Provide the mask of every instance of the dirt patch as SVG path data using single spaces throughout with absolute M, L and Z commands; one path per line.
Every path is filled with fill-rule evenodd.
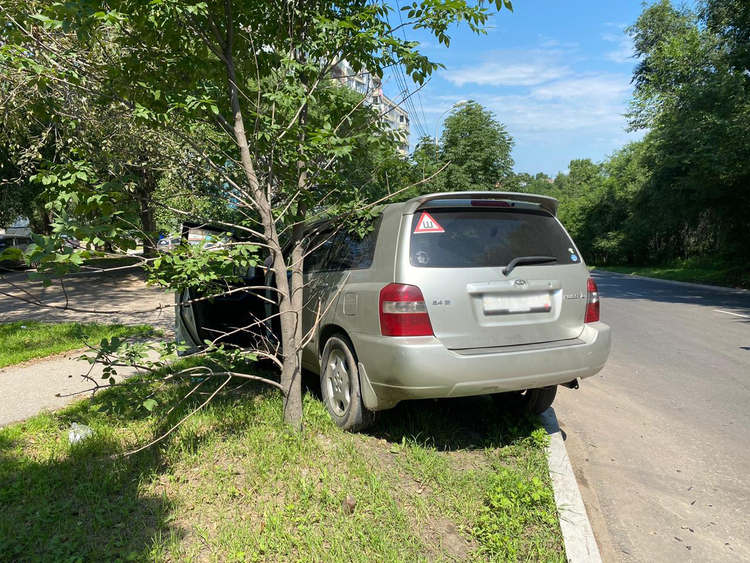
M 469 559 L 476 547 L 475 543 L 464 538 L 460 533 L 455 524 L 445 518 L 439 519 L 429 519 L 425 524 L 425 529 L 422 534 L 428 544 L 432 546 L 432 552 L 444 552 L 456 561 L 465 561 Z
M 448 462 L 451 467 L 463 471 L 471 471 L 478 472 L 491 470 L 491 463 L 484 451 L 474 450 L 456 450 L 445 453 L 448 457 Z

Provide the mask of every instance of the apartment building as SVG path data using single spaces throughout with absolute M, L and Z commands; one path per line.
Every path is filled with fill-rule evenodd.
M 371 74 L 365 70 L 357 72 L 349 64 L 346 60 L 342 60 L 333 68 L 333 76 L 343 85 L 367 97 L 366 102 L 381 115 L 383 120 L 394 130 L 399 132 L 399 141 L 398 151 L 405 156 L 409 154 L 409 145 L 410 125 L 408 112 L 394 101 L 384 95 L 380 78 Z

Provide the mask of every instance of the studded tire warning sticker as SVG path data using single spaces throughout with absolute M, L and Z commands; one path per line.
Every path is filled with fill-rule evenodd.
M 414 234 L 423 233 L 444 233 L 444 230 L 430 214 L 426 212 L 422 212 L 422 214 L 414 231 Z

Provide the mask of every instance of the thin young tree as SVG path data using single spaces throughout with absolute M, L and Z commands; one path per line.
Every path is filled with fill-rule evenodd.
M 494 10 L 511 7 L 509 0 L 416 0 L 401 7 L 401 19 L 390 4 L 368 0 L 238 2 L 233 0 L 196 2 L 172 0 L 82 0 L 76 3 L 56 3 L 31 0 L 14 0 L 0 10 L 0 66 L 37 77 L 39 81 L 79 89 L 104 106 L 126 108 L 138 122 L 183 142 L 203 170 L 215 174 L 239 219 L 226 226 L 244 234 L 268 255 L 278 313 L 280 341 L 273 355 L 280 368 L 285 422 L 296 428 L 301 424 L 301 353 L 307 338 L 301 321 L 304 305 L 302 261 L 311 249 L 305 227 L 314 218 L 371 209 L 375 202 L 364 202 L 361 192 L 338 174 L 341 162 L 353 157 L 358 147 L 390 141 L 377 113 L 366 109 L 364 96 L 353 105 L 336 106 L 341 96 L 332 72 L 344 59 L 355 72 L 368 72 L 380 77 L 399 64 L 418 86 L 440 66 L 419 52 L 419 43 L 405 39 L 401 28 L 424 30 L 448 46 L 450 26 L 461 22 L 480 34 Z M 220 138 L 194 135 L 207 124 L 223 134 Z M 79 177 L 71 186 L 88 183 Z

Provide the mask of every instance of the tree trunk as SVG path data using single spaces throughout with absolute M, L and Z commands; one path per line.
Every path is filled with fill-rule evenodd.
M 304 304 L 304 298 L 303 263 L 305 251 L 304 243 L 304 227 L 307 211 L 307 206 L 302 195 L 300 195 L 300 202 L 297 206 L 292 233 L 292 251 L 289 263 L 291 267 L 290 291 L 292 311 L 291 317 L 294 321 L 292 340 L 295 346 L 289 348 L 290 356 L 290 363 L 294 362 L 294 367 L 287 382 L 289 386 L 284 412 L 284 419 L 286 423 L 295 428 L 300 429 L 303 414 L 302 407 L 301 381 L 302 369 L 302 352 L 304 336 L 302 330 L 302 319 Z M 296 162 L 297 174 L 297 189 L 300 194 L 307 188 L 307 172 L 306 163 L 302 157 Z M 305 140 L 304 127 L 306 123 L 308 112 L 308 105 L 304 104 L 298 118 L 301 129 L 298 138 L 301 147 Z M 307 89 L 307 80 L 303 75 L 302 82 Z
M 301 427 L 302 410 L 301 393 L 301 317 L 301 307 L 295 308 L 295 294 L 302 291 L 301 275 L 292 275 L 293 285 L 296 291 L 290 291 L 290 284 L 287 278 L 287 265 L 281 250 L 270 198 L 260 186 L 255 170 L 245 129 L 241 108 L 233 57 L 233 23 L 231 13 L 231 3 L 227 3 L 227 35 L 224 52 L 231 106 L 234 121 L 233 130 L 235 139 L 240 155 L 240 162 L 250 189 L 255 204 L 261 217 L 263 232 L 270 249 L 272 258 L 272 267 L 279 299 L 279 317 L 281 329 L 281 348 L 282 364 L 281 383 L 284 396 L 284 421 L 297 430 Z M 293 240 L 293 254 L 301 256 L 300 240 Z M 293 236 L 298 233 L 298 229 L 293 229 Z M 298 303 L 302 304 L 302 298 L 299 294 Z M 301 260 L 297 263 L 301 269 Z
M 156 240 L 158 235 L 156 231 L 156 226 L 154 214 L 154 208 L 152 204 L 153 195 L 156 188 L 156 181 L 152 170 L 146 170 L 142 179 L 142 186 L 140 202 L 140 217 L 142 225 L 143 245 L 143 257 L 148 258 L 152 258 L 156 256 Z
M 38 213 L 38 222 L 36 221 L 33 212 L 29 218 L 28 216 L 30 226 L 32 230 L 41 234 L 48 236 L 52 235 L 52 212 L 46 209 L 43 203 L 35 207 Z
M 284 422 L 296 430 L 301 429 L 302 413 L 302 398 L 301 387 L 302 365 L 302 317 L 303 293 L 302 270 L 303 247 L 300 238 L 293 248 L 290 258 L 293 265 L 290 283 L 290 290 L 289 309 L 283 313 L 282 321 L 287 321 L 281 325 L 287 330 L 282 330 L 283 366 L 281 381 L 285 396 L 284 407 Z
M 284 371 L 288 372 L 282 375 L 282 384 L 286 393 L 286 399 L 284 407 L 284 418 L 285 422 L 296 429 L 300 429 L 303 412 L 302 407 L 301 379 L 302 373 L 302 352 L 304 336 L 302 329 L 302 319 L 304 304 L 303 262 L 305 249 L 303 244 L 304 234 L 304 223 L 302 219 L 306 215 L 307 207 L 303 202 L 298 208 L 297 219 L 292 231 L 293 247 L 290 259 L 292 267 L 290 283 L 291 312 L 286 315 L 292 321 L 288 327 L 291 346 L 283 346 L 290 353 L 284 357 Z M 306 182 L 306 174 L 303 170 L 300 175 L 300 182 Z

